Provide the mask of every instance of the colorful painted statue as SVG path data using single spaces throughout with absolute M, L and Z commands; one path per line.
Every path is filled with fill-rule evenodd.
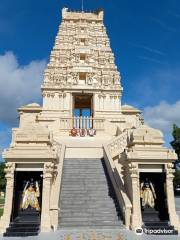
M 40 196 L 39 186 L 37 181 L 36 180 L 36 185 L 35 187 L 33 183 L 31 183 L 27 182 L 23 191 L 23 196 L 22 200 L 21 209 L 25 210 L 26 209 L 29 207 L 30 207 L 37 210 L 38 211 L 40 211 L 40 208 L 38 199 Z
M 142 202 L 142 206 L 143 208 L 148 207 L 154 208 L 155 204 L 156 195 L 155 192 L 153 185 L 148 179 L 147 177 L 141 184 L 141 190 L 140 188 Z

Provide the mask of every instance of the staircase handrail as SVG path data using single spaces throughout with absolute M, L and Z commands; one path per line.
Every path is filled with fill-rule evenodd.
M 127 145 L 128 133 L 128 131 L 126 130 L 119 135 L 110 140 L 107 144 L 108 149 L 112 158 L 113 158 L 123 152 Z
M 128 132 L 126 131 L 120 135 L 116 137 L 108 143 L 103 145 L 104 149 L 104 157 L 107 169 L 117 197 L 122 214 L 124 219 L 125 225 L 128 229 L 130 228 L 131 220 L 130 221 L 131 216 L 132 206 L 131 202 L 126 192 L 125 186 L 120 174 L 114 163 L 113 159 L 114 155 L 117 155 L 123 152 L 127 144 L 127 140 Z M 113 144 L 116 144 L 115 152 L 112 148 Z M 118 149 L 118 145 L 119 147 L 119 152 Z

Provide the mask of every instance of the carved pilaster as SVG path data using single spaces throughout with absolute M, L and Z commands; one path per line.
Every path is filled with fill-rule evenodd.
M 13 199 L 14 179 L 15 163 L 6 163 L 6 169 L 5 167 L 6 177 L 6 181 L 7 179 L 6 186 L 6 195 L 5 199 L 4 212 L 2 217 L 0 221 L 0 231 L 3 232 L 4 232 L 9 225 L 10 224 L 10 220 L 12 211 Z
M 54 163 L 45 163 L 44 166 L 43 179 L 43 183 L 42 200 L 42 205 L 41 222 L 41 231 L 44 232 L 49 232 L 51 229 L 50 209 L 50 198 L 51 190 L 52 180 L 54 173 L 55 167 Z
M 173 164 L 171 163 L 169 163 L 165 165 L 166 173 L 166 187 L 167 201 L 169 216 L 170 221 L 171 225 L 173 225 L 176 229 L 180 229 L 180 225 L 178 216 L 177 215 L 175 205 L 174 192 L 173 183 L 174 173 Z
M 139 175 L 138 164 L 136 163 L 130 163 L 128 164 L 130 176 L 131 177 L 132 189 L 131 187 L 132 193 L 132 211 L 131 224 L 133 231 L 136 228 L 141 226 L 142 224 L 141 210 L 140 201 L 139 183 Z

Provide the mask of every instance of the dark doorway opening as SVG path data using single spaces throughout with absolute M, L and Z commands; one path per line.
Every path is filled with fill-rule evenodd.
M 169 219 L 168 208 L 167 204 L 166 187 L 166 177 L 165 173 L 140 173 L 140 185 L 148 179 L 151 184 L 153 185 L 156 197 L 154 200 L 154 208 L 149 207 L 145 207 L 145 209 L 142 205 L 142 197 L 141 199 L 142 219 L 144 223 L 147 222 L 153 222 L 168 221 Z
M 13 206 L 12 210 L 11 221 L 12 221 L 18 216 L 21 211 L 21 204 L 23 195 L 23 191 L 27 181 L 31 181 L 32 178 L 35 183 L 37 181 L 39 186 L 40 194 L 38 200 L 40 208 L 41 209 L 42 196 L 42 176 L 43 172 L 41 171 L 30 171 L 32 172 L 26 171 L 17 171 L 16 173 L 15 171 L 14 182 L 14 187 L 13 202 Z M 41 211 L 40 209 L 40 213 Z
M 80 116 L 87 117 L 93 116 L 93 95 L 91 94 L 74 94 L 73 97 L 74 101 L 72 102 L 74 103 L 73 106 L 73 115 L 77 117 L 82 117 Z

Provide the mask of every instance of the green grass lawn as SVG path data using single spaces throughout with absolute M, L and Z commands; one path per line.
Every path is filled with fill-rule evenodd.
M 3 213 L 3 209 L 1 207 L 0 209 L 0 217 L 1 217 Z
M 0 198 L 0 204 L 4 204 L 5 200 L 4 198 Z

